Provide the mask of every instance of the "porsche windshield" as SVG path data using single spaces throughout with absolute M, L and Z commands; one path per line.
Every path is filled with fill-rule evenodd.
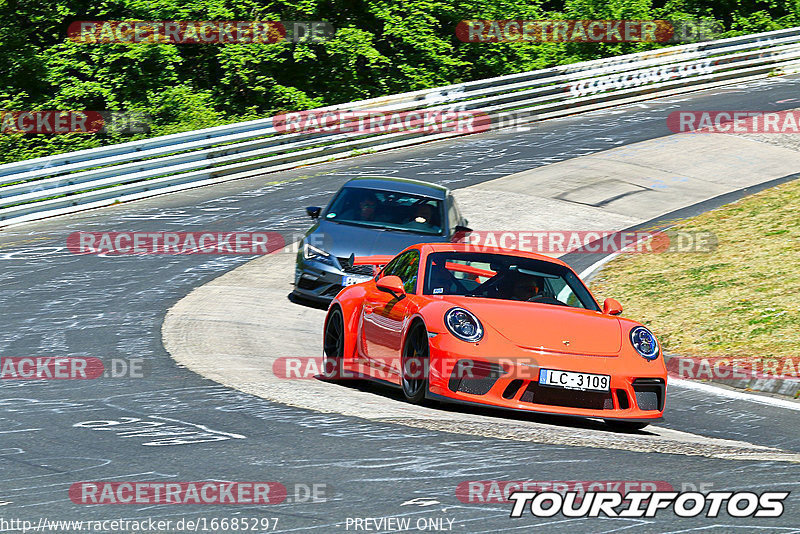
M 411 232 L 430 235 L 443 235 L 443 223 L 442 202 L 435 199 L 403 193 L 352 187 L 345 187 L 337 196 L 328 208 L 324 217 L 327 220 L 341 223 Z
M 427 261 L 423 294 L 432 295 L 453 295 L 523 301 L 587 309 L 599 311 L 597 304 L 584 285 L 571 270 L 561 265 L 539 260 L 508 255 L 473 252 L 442 252 L 429 254 Z

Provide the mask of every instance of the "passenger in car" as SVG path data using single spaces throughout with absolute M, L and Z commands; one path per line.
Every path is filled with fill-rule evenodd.
M 432 230 L 438 230 L 439 227 L 436 223 L 436 211 L 432 205 L 426 202 L 417 205 L 415 212 L 406 226 L 411 229 Z

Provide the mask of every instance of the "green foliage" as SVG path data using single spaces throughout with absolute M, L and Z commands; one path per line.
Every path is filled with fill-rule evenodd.
M 454 36 L 457 24 L 465 19 L 699 19 L 723 24 L 726 36 L 796 26 L 800 20 L 800 0 L 551 0 L 245 0 L 0 0 L 0 110 L 47 110 L 52 109 L 138 111 L 153 119 L 150 135 L 160 135 L 267 116 L 284 111 L 303 109 L 461 82 L 653 48 L 654 44 L 516 43 L 463 43 Z M 80 44 L 67 39 L 69 23 L 84 20 L 325 20 L 337 29 L 334 37 L 324 42 L 298 43 L 199 45 L 141 44 Z M 0 163 L 135 139 L 144 135 L 5 135 L 0 135 Z

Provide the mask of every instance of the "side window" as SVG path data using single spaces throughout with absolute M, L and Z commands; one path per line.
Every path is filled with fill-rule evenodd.
M 550 296 L 569 306 L 577 308 L 584 308 L 584 306 L 581 302 L 578 297 L 564 279 L 559 277 L 558 279 L 546 280 L 546 296 Z
M 398 259 L 399 258 L 395 258 L 386 264 L 379 274 L 377 278 L 381 278 L 388 275 L 392 274 L 393 271 L 397 263 Z
M 397 276 L 402 280 L 406 292 L 414 295 L 418 276 L 419 258 L 419 251 L 415 250 L 411 250 L 395 259 L 389 263 L 384 271 L 383 276 Z

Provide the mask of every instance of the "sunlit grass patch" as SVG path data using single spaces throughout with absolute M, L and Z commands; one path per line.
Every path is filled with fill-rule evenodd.
M 625 309 L 623 315 L 642 321 L 654 331 L 667 351 L 685 355 L 708 356 L 745 356 L 766 359 L 800 358 L 800 180 L 770 189 L 691 219 L 677 226 L 675 230 L 690 232 L 712 231 L 718 238 L 718 248 L 709 253 L 624 254 L 609 262 L 593 281 L 592 288 L 599 298 L 614 297 L 621 301 Z

